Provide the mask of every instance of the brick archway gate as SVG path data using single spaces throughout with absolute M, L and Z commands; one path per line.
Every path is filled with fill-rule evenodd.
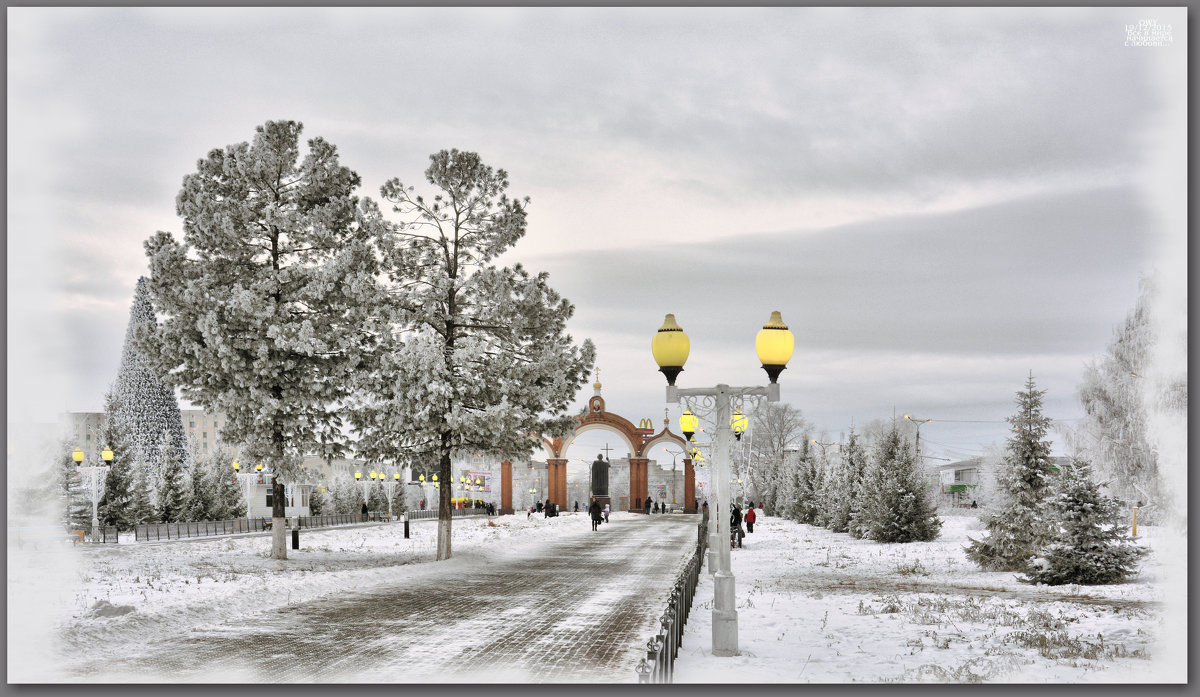
M 686 440 L 671 432 L 666 422 L 657 434 L 648 420 L 643 420 L 642 427 L 636 427 L 627 419 L 617 414 L 606 411 L 605 402 L 601 394 L 601 383 L 593 384 L 595 392 L 589 401 L 587 413 L 575 417 L 578 424 L 571 434 L 563 438 L 543 439 L 544 446 L 552 455 L 548 460 L 548 500 L 563 509 L 567 506 L 567 461 L 565 454 L 572 441 L 582 432 L 597 429 L 609 430 L 619 435 L 629 447 L 630 457 L 628 510 L 641 511 L 641 504 L 648 496 L 648 453 L 652 447 L 668 442 L 675 442 L 687 454 Z M 691 457 L 684 457 L 684 506 L 686 512 L 693 513 L 697 511 L 694 487 L 695 476 Z M 502 482 L 502 513 L 512 513 L 512 462 L 504 461 L 501 466 Z

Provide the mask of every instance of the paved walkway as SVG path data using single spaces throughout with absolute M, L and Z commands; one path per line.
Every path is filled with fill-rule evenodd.
M 496 561 L 467 576 L 452 568 L 400 586 L 354 592 L 302 606 L 294 606 L 243 618 L 237 622 L 191 630 L 170 645 L 158 646 L 150 656 L 105 662 L 86 671 L 92 679 L 207 682 L 436 682 L 481 683 L 561 682 L 636 683 L 635 668 L 665 606 L 675 574 L 695 546 L 697 515 L 663 515 L 613 521 L 594 533 L 578 535 L 531 549 L 529 555 Z

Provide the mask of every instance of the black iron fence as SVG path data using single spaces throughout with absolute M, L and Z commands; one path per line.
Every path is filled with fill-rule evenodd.
M 382 512 L 369 512 L 365 514 L 334 514 L 314 516 L 298 516 L 298 527 L 305 528 L 330 527 L 335 526 L 369 522 L 387 522 L 399 519 L 399 516 L 390 516 Z
M 215 521 L 203 521 L 162 524 L 139 524 L 134 527 L 135 539 L 139 541 L 151 541 L 181 539 L 266 531 L 272 528 L 272 519 L 267 517 L 254 517 Z M 400 516 L 390 516 L 384 512 L 353 513 L 285 518 L 285 524 L 289 529 L 294 523 L 300 528 L 316 528 L 372 522 L 385 522 L 398 520 Z M 107 541 L 116 542 L 116 528 L 108 528 L 104 532 Z M 477 514 L 468 509 L 467 515 Z M 456 516 L 463 512 L 455 511 Z M 110 530 L 112 539 L 108 538 Z
M 438 519 L 438 510 L 418 510 L 416 511 L 410 511 L 406 513 L 408 520 Z M 456 509 L 452 509 L 452 517 L 461 517 L 486 515 L 486 509 L 476 508 Z
M 673 665 L 682 643 L 683 630 L 690 612 L 707 544 L 707 516 L 702 516 L 697 532 L 697 541 L 695 551 L 677 578 L 665 611 L 659 620 L 660 631 L 647 642 L 647 656 L 639 662 L 636 669 L 639 683 L 673 683 Z

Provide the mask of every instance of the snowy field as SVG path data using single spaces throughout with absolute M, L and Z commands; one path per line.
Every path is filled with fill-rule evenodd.
M 1161 630 L 1164 597 L 1159 529 L 1140 528 L 1142 542 L 1155 549 L 1131 584 L 1095 587 L 1036 587 L 1016 582 L 1016 574 L 980 572 L 961 552 L 968 534 L 978 536 L 980 525 L 975 517 L 946 517 L 942 536 L 935 542 L 883 545 L 763 515 L 744 548 L 733 551 L 742 656 L 718 659 L 710 656 L 712 583 L 704 571 L 675 672 L 676 682 L 765 683 L 920 682 L 1152 682 L 1167 679 L 1152 659 Z M 184 627 L 227 621 L 275 607 L 315 601 L 323 596 L 405 581 L 433 570 L 437 524 L 413 522 L 411 539 L 404 540 L 400 524 L 360 526 L 301 532 L 301 550 L 290 550 L 287 562 L 268 558 L 269 538 L 259 535 L 202 540 L 54 548 L 40 551 L 9 549 L 9 682 L 53 681 L 65 665 L 102 647 L 103 651 L 131 655 Z M 454 564 L 465 574 L 495 558 L 508 557 L 561 536 L 591 534 L 583 514 L 550 518 L 518 516 L 454 520 Z
M 962 552 L 969 535 L 980 538 L 982 525 L 975 516 L 945 516 L 940 538 L 929 543 L 881 544 L 763 515 L 743 547 L 732 552 L 739 626 L 739 657 L 715 658 L 710 655 L 713 584 L 705 566 L 675 669 L 675 682 L 713 683 L 986 682 L 1054 683 L 1159 682 L 1173 679 L 1153 655 L 1163 630 L 1163 554 L 1151 553 L 1131 583 L 1107 586 L 1033 586 L 1019 582 L 1012 572 L 981 572 Z M 1160 529 L 1141 527 L 1138 539 L 1154 550 L 1162 540 Z

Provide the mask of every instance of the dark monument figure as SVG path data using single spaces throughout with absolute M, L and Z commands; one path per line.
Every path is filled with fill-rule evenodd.
M 609 494 L 608 486 L 609 464 L 604 460 L 603 456 L 598 454 L 597 459 L 591 464 L 591 482 L 592 494 L 597 497 L 603 497 L 607 498 Z

